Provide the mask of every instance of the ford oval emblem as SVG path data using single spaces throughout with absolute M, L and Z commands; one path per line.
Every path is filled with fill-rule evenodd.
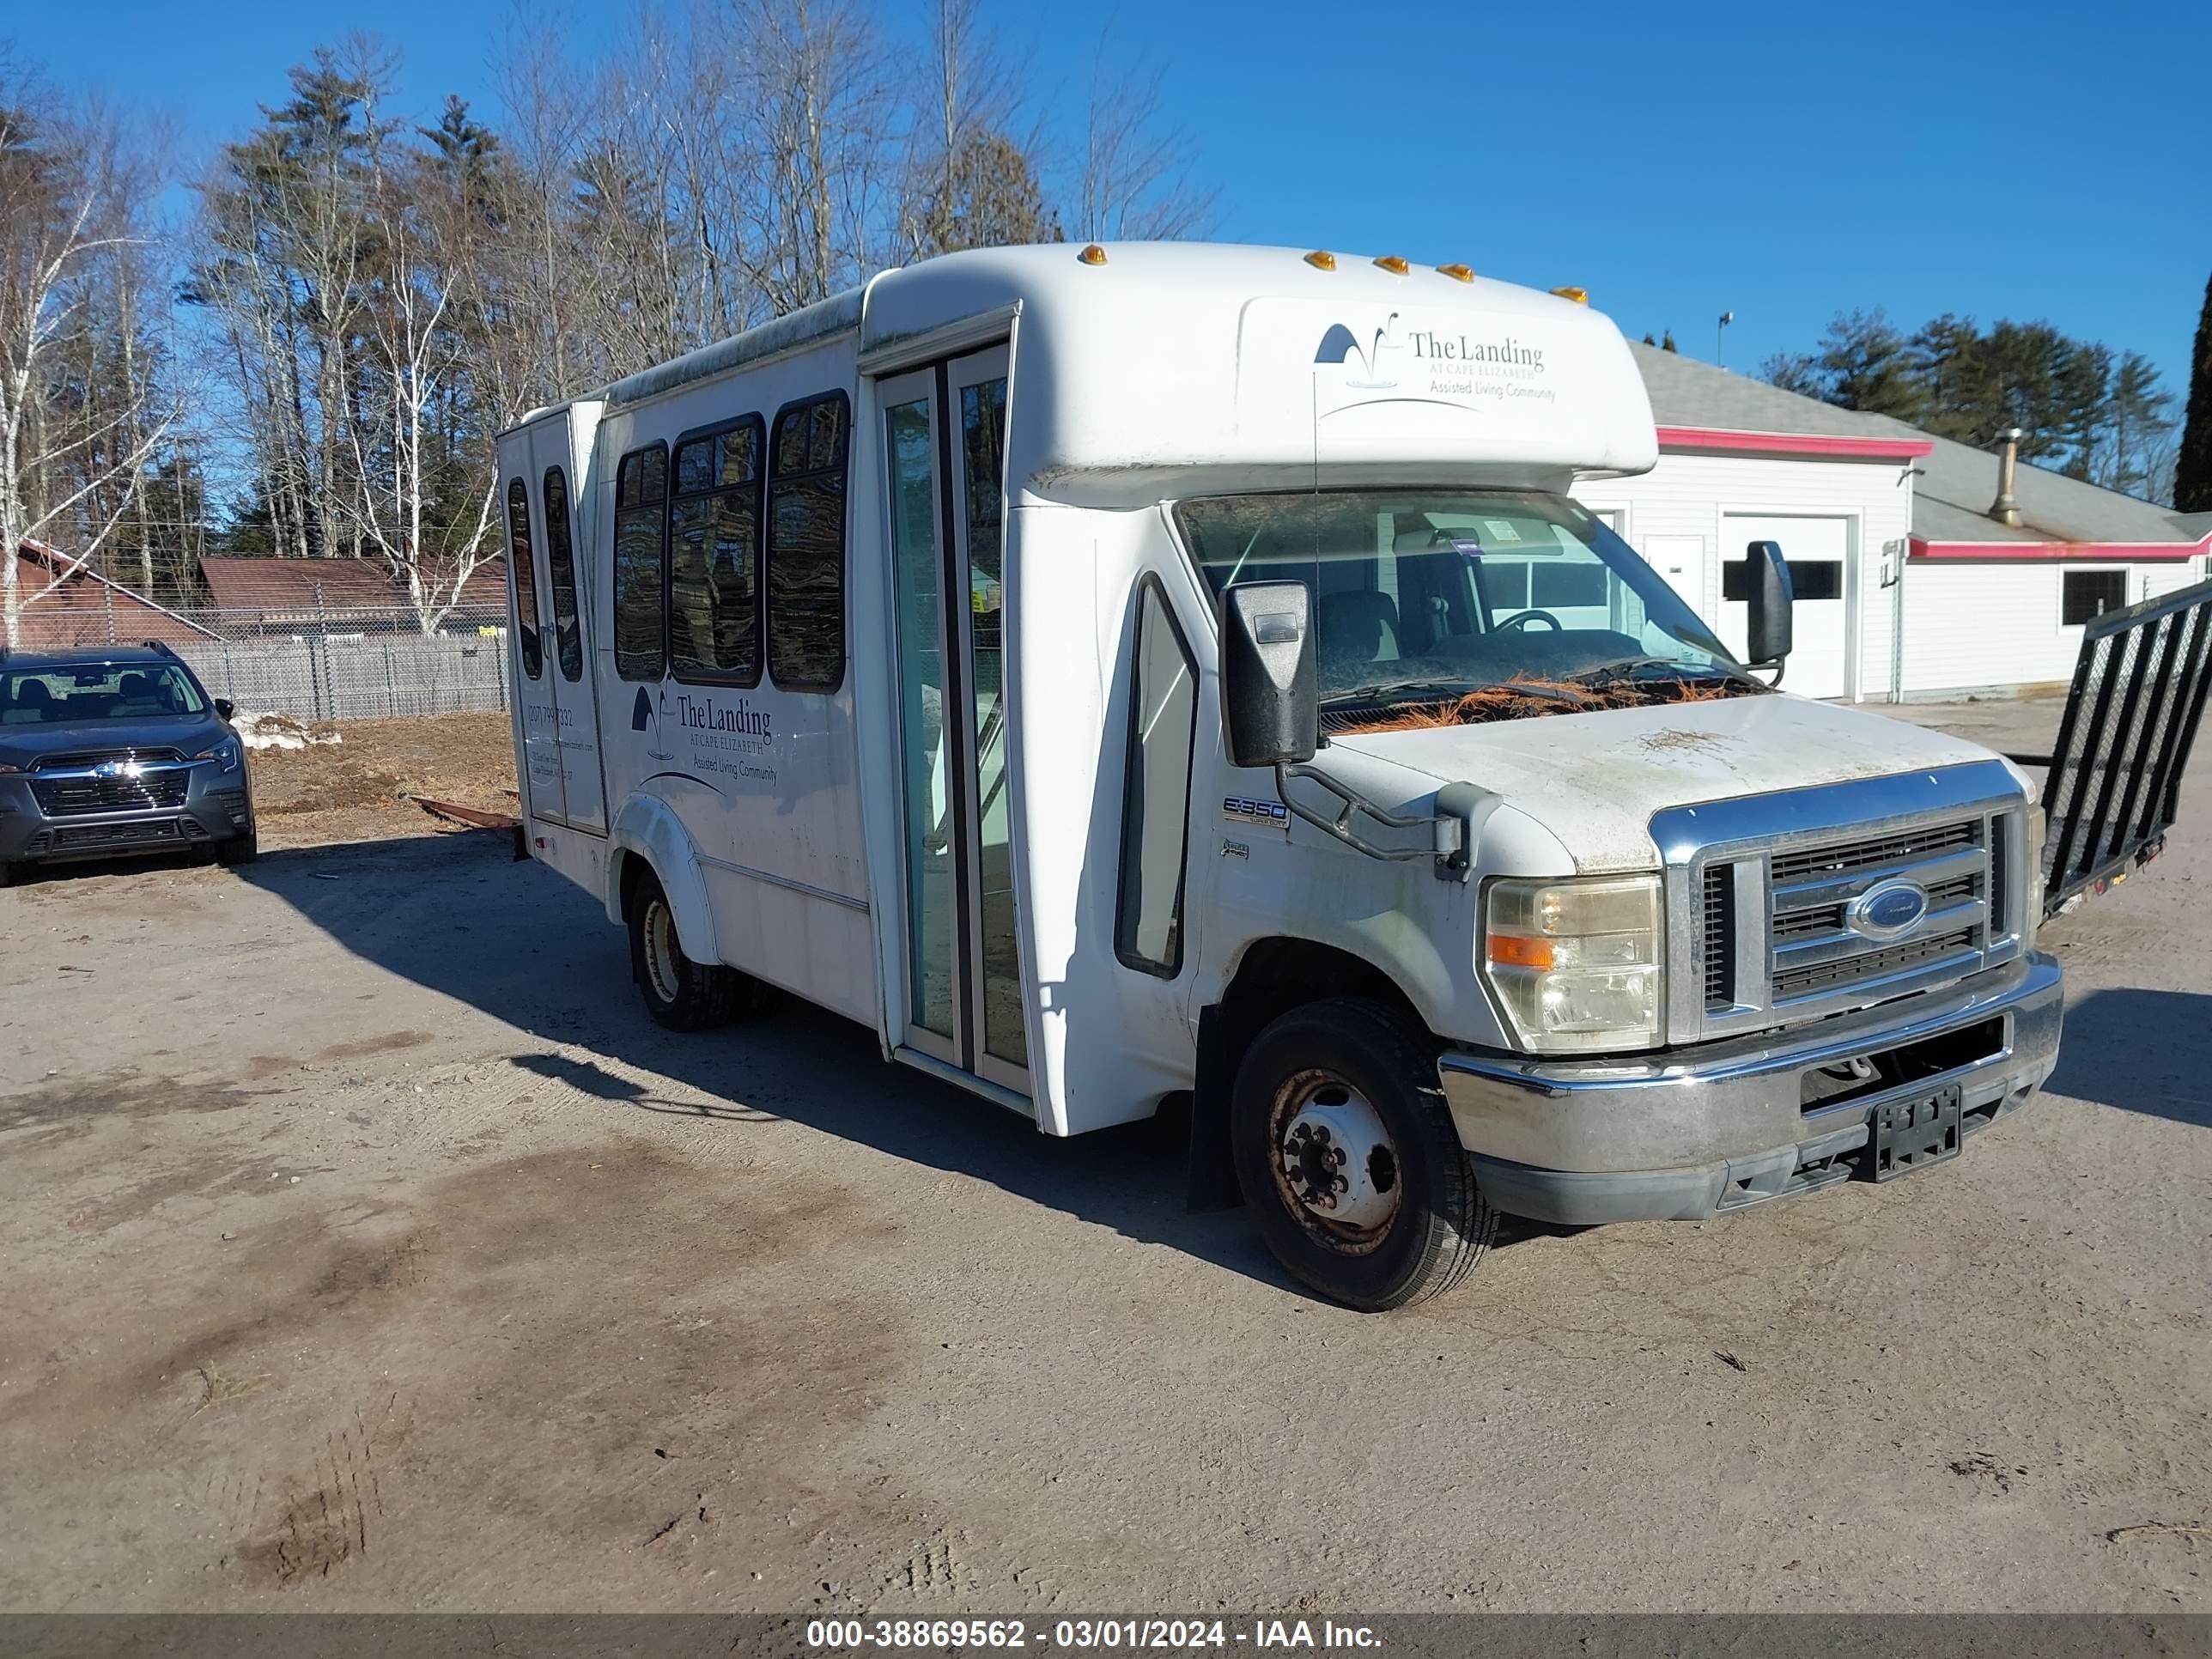
M 1849 903 L 1844 918 L 1852 931 L 1869 939 L 1887 939 L 1898 938 L 1918 925 L 1927 915 L 1929 907 L 1929 895 L 1919 884 L 1906 878 L 1896 878 L 1876 884 Z

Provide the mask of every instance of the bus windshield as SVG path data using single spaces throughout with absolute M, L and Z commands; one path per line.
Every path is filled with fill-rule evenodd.
M 1607 526 L 1571 498 L 1543 492 L 1390 489 L 1219 496 L 1184 501 L 1173 508 L 1179 531 L 1215 598 L 1231 583 L 1285 580 L 1304 582 L 1311 594 L 1322 706 L 1373 708 L 1439 700 L 1504 684 L 1619 685 L 1623 702 L 1759 690 L 1708 628 L 1653 569 Z

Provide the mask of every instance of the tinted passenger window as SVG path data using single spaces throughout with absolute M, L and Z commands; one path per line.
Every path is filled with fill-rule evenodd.
M 684 441 L 677 448 L 670 551 L 670 662 L 678 678 L 712 678 L 755 686 L 760 680 L 759 546 L 762 423 L 757 417 L 742 425 Z
M 544 479 L 543 497 L 559 665 L 564 680 L 578 681 L 582 671 L 582 653 L 578 616 L 578 595 L 572 543 L 570 514 L 564 473 L 558 467 L 548 469 Z
M 839 392 L 783 410 L 776 417 L 772 448 L 769 492 L 768 659 L 770 672 L 780 689 L 833 692 L 842 684 L 844 663 L 843 573 L 848 408 L 844 393 Z
M 618 465 L 614 532 L 614 644 L 618 676 L 626 680 L 659 679 L 664 672 L 663 608 L 665 584 L 663 547 L 667 460 L 665 447 L 659 444 L 625 455 Z
M 1122 833 L 1115 937 L 1116 954 L 1126 965 L 1172 978 L 1179 970 L 1182 957 L 1180 930 L 1196 706 L 1195 665 L 1175 625 L 1156 580 L 1149 580 L 1140 591 Z
M 511 480 L 507 500 L 510 560 L 515 597 L 517 637 L 525 673 L 533 680 L 539 678 L 542 671 L 542 649 L 538 630 L 538 611 L 535 586 L 535 573 L 526 486 L 521 477 Z

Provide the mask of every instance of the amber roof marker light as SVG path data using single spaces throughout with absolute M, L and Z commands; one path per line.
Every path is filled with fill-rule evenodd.
M 1316 269 L 1326 271 L 1334 271 L 1337 264 L 1336 258 L 1332 252 L 1316 249 L 1304 255 L 1304 262 Z
M 1079 262 L 1091 266 L 1103 266 L 1107 262 L 1107 254 L 1103 247 L 1094 243 L 1085 246 L 1077 256 Z
M 1576 286 L 1561 286 L 1548 290 L 1554 295 L 1587 307 L 1589 295 L 1585 289 Z
M 1407 275 L 1410 270 L 1409 263 L 1403 257 L 1394 255 L 1387 255 L 1376 258 L 1372 263 L 1376 266 L 1393 274 L 1402 276 Z
M 1471 283 L 1474 274 L 1470 265 L 1460 263 L 1439 264 L 1436 268 L 1438 272 L 1463 283 Z

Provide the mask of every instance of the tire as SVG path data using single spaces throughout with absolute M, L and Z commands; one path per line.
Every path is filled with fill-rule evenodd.
M 740 1015 L 749 1000 L 750 981 L 726 965 L 697 963 L 684 953 L 676 932 L 672 911 L 657 879 L 648 873 L 641 876 L 631 897 L 629 918 L 633 972 L 649 1016 L 659 1025 L 679 1031 L 702 1030 L 726 1024 Z
M 253 863 L 258 857 L 258 829 L 251 829 L 242 835 L 234 836 L 216 844 L 215 854 L 217 862 L 227 867 L 237 867 Z
M 1290 1274 L 1322 1294 L 1360 1311 L 1386 1311 L 1424 1301 L 1450 1289 L 1473 1270 L 1495 1235 L 1498 1216 L 1480 1193 L 1436 1082 L 1436 1045 L 1413 1021 L 1376 1002 L 1346 999 L 1313 1003 L 1284 1014 L 1262 1030 L 1243 1058 L 1232 1093 L 1230 1131 L 1238 1182 L 1270 1250 Z M 1319 1200 L 1350 1218 L 1338 1221 L 1305 1200 L 1332 1184 L 1335 1189 Z M 1370 1146 L 1364 1160 L 1352 1141 Z

